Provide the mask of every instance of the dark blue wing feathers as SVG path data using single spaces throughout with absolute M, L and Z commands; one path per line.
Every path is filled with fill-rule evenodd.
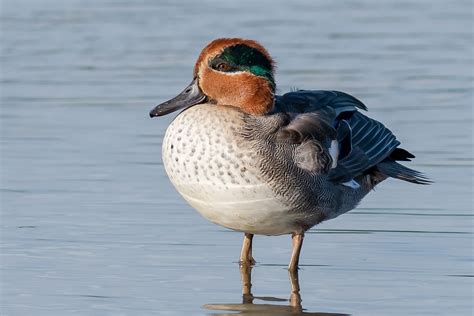
M 332 139 L 337 139 L 340 147 L 337 167 L 330 170 L 329 177 L 332 181 L 339 183 L 348 181 L 383 162 L 380 169 L 390 176 L 417 183 L 427 183 L 427 179 L 418 172 L 402 166 L 395 162 L 395 160 L 409 160 L 414 157 L 410 152 L 397 147 L 401 144 L 392 133 L 383 124 L 360 113 L 358 109 L 367 110 L 366 106 L 356 98 L 343 92 L 318 90 L 313 91 L 299 90 L 276 97 L 276 104 L 275 111 L 288 113 L 289 119 L 288 124 L 280 133 L 294 142 L 302 142 L 310 138 L 326 144 Z

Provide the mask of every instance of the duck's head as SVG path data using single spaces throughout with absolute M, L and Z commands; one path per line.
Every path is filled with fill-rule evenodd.
M 262 115 L 268 112 L 273 108 L 275 87 L 274 76 L 274 62 L 265 48 L 256 41 L 237 38 L 221 38 L 211 42 L 201 52 L 195 65 L 191 84 L 184 89 L 179 95 L 155 107 L 150 113 L 151 117 L 160 116 L 204 102 L 233 106 L 253 115 Z

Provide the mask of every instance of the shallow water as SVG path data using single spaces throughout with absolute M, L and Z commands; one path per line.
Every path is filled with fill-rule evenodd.
M 254 251 L 258 263 L 251 273 L 255 306 L 242 304 L 240 273 L 236 263 L 242 236 L 205 221 L 178 196 L 166 177 L 161 162 L 161 139 L 172 117 L 150 120 L 147 115 L 152 106 L 176 94 L 191 80 L 192 65 L 201 48 L 212 39 L 223 36 L 238 36 L 256 39 L 266 45 L 278 62 L 277 83 L 281 93 L 293 88 L 342 90 L 361 98 L 369 108 L 369 115 L 384 122 L 418 158 L 409 165 L 426 173 L 437 182 L 431 186 L 419 186 L 394 180 L 384 182 L 362 202 L 358 209 L 312 229 L 305 240 L 299 275 L 303 312 L 366 315 L 469 315 L 473 308 L 473 227 L 472 196 L 473 136 L 472 10 L 470 1 L 331 1 L 263 2 L 180 1 L 60 1 L 2 1 L 2 112 L 1 315 L 198 315 L 244 312 L 262 315 L 262 310 L 283 314 L 298 311 L 287 307 L 291 286 L 286 270 L 291 244 L 289 236 L 255 238 Z

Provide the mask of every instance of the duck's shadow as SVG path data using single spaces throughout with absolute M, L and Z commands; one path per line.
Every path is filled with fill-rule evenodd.
M 298 275 L 298 271 L 289 273 L 289 277 L 291 285 L 291 291 L 289 300 L 275 297 L 266 297 L 254 296 L 251 292 L 251 277 L 252 267 L 247 265 L 242 265 L 240 268 L 242 283 L 242 303 L 218 304 L 207 304 L 202 307 L 210 310 L 223 311 L 223 313 L 211 314 L 217 316 L 234 315 L 261 316 L 270 315 L 275 316 L 294 315 L 333 316 L 347 316 L 348 314 L 318 312 L 308 312 L 303 309 L 301 302 L 300 289 Z M 253 303 L 257 300 L 267 302 L 289 302 L 285 305 L 266 303 Z M 233 313 L 225 313 L 226 312 L 231 312 Z M 235 312 L 240 312 L 236 314 Z

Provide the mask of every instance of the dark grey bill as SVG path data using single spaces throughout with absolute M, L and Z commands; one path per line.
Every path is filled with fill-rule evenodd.
M 198 104 L 205 100 L 206 96 L 200 89 L 197 83 L 197 79 L 194 79 L 182 92 L 172 99 L 158 105 L 150 112 L 150 117 L 162 116 L 173 112 L 182 109 Z

